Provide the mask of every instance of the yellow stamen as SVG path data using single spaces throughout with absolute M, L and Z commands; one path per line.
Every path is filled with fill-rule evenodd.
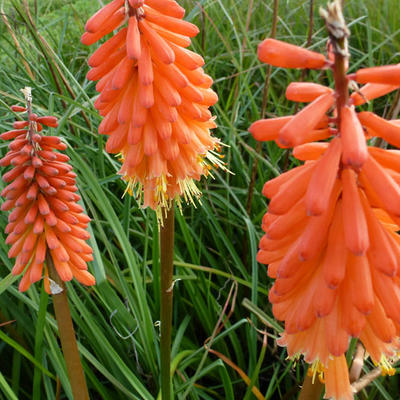
M 175 200 L 180 211 L 182 211 L 182 197 L 187 204 L 192 204 L 196 207 L 197 203 L 201 205 L 200 197 L 202 193 L 196 185 L 194 178 L 188 177 L 181 179 L 176 182 L 179 188 L 180 193 L 176 195 L 173 199 L 168 196 L 168 179 L 167 175 L 163 174 L 155 179 L 154 201 L 157 218 L 161 226 L 163 221 L 163 209 L 166 211 L 170 208 L 173 200 Z M 214 179 L 210 171 L 214 168 L 219 168 L 225 171 L 230 172 L 226 167 L 226 165 L 221 159 L 221 155 L 209 149 L 204 155 L 198 155 L 196 161 L 201 166 L 203 174 Z M 127 186 L 123 195 L 128 194 L 135 197 L 139 204 L 142 205 L 144 198 L 144 183 L 139 181 L 137 177 L 131 177 L 126 175 L 121 178 L 127 182 Z M 124 160 L 123 154 L 118 154 L 119 159 L 123 164 Z M 220 151 L 218 146 L 217 151 Z
M 307 374 L 310 378 L 311 376 L 313 385 L 315 381 L 315 377 L 318 375 L 319 380 L 321 383 L 325 383 L 324 375 L 325 369 L 324 365 L 318 360 L 315 360 L 308 369 Z
M 383 377 L 384 376 L 388 375 L 391 376 L 395 375 L 396 371 L 396 369 L 391 365 L 390 360 L 387 359 L 385 355 L 382 355 L 380 360 L 379 363 L 375 363 L 374 361 L 374 364 L 379 366 L 382 372 Z

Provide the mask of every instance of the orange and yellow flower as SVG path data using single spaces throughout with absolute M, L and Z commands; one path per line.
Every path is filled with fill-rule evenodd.
M 127 191 L 135 194 L 141 203 L 154 209 L 168 207 L 172 199 L 180 200 L 181 195 L 188 202 L 201 195 L 194 182 L 209 173 L 212 166 L 223 166 L 219 155 L 213 151 L 219 150 L 219 140 L 210 136 L 210 129 L 217 127 L 209 109 L 218 99 L 211 87 L 213 80 L 203 72 L 204 59 L 187 48 L 198 31 L 196 26 L 183 20 L 184 10 L 173 0 L 114 0 L 106 5 L 88 20 L 82 40 L 84 44 L 91 45 L 113 31 L 118 31 L 97 49 L 89 59 L 90 70 L 86 78 L 97 82 L 96 89 L 100 94 L 95 102 L 95 106 L 104 118 L 98 129 L 100 134 L 109 135 L 106 147 L 107 152 L 119 154 L 122 162 L 120 173 L 128 184 Z
M 16 259 L 12 271 L 13 275 L 24 274 L 19 286 L 20 291 L 26 291 L 31 285 L 44 277 L 45 289 L 50 294 L 50 286 L 46 261 L 46 253 L 49 252 L 58 274 L 63 281 L 69 281 L 74 277 L 80 282 L 86 285 L 95 285 L 95 279 L 87 270 L 87 262 L 93 259 L 91 247 L 85 242 L 91 237 L 86 229 L 90 219 L 83 211 L 82 207 L 76 202 L 80 200 L 75 183 L 76 176 L 68 162 L 70 157 L 57 151 L 65 150 L 67 146 L 57 136 L 46 136 L 42 134 L 43 126 L 57 127 L 57 118 L 50 116 L 39 117 L 23 106 L 12 106 L 14 112 L 28 112 L 27 119 L 14 122 L 12 130 L 2 133 L 0 139 L 11 140 L 8 153 L 0 160 L 0 166 L 12 168 L 2 176 L 7 185 L 0 194 L 6 199 L 0 209 L 4 211 L 11 211 L 5 231 L 7 235 L 6 244 L 11 245 L 8 256 Z
M 294 116 L 259 120 L 250 127 L 250 131 L 257 140 L 275 140 L 280 147 L 293 147 L 293 156 L 305 163 L 264 184 L 263 194 L 270 199 L 269 208 L 264 217 L 262 227 L 265 233 L 261 240 L 257 260 L 268 265 L 268 275 L 275 280 L 269 294 L 274 316 L 285 323 L 285 331 L 278 343 L 285 346 L 291 358 L 303 353 L 306 361 L 312 364 L 311 371 L 323 375 L 326 386 L 325 397 L 344 400 L 353 399 L 345 355 L 352 337 L 359 338 L 374 362 L 380 365 L 385 373 L 392 374 L 394 370 L 388 361 L 400 350 L 400 234 L 400 151 L 368 146 L 368 140 L 378 136 L 394 146 L 400 145 L 400 124 L 396 121 L 387 121 L 370 112 L 357 112 L 355 107 L 400 87 L 400 69 L 397 65 L 376 68 L 362 69 L 346 78 L 366 85 L 352 93 L 341 107 L 337 107 L 338 91 L 313 83 L 291 83 L 285 93 L 290 101 L 311 102 Z M 288 44 L 267 38 L 260 46 L 259 53 L 262 60 L 272 65 L 290 68 L 328 68 L 333 66 L 324 56 L 299 48 L 288 53 Z

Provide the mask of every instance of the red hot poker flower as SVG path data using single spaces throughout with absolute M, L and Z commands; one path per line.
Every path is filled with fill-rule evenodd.
M 135 192 L 144 205 L 156 209 L 167 206 L 174 197 L 179 203 L 182 194 L 187 201 L 201 194 L 193 182 L 208 174 L 212 166 L 223 166 L 219 155 L 213 152 L 219 149 L 219 140 L 210 136 L 210 129 L 217 127 L 208 108 L 217 102 L 217 96 L 210 88 L 213 80 L 203 72 L 204 58 L 186 48 L 191 44 L 190 38 L 197 35 L 198 27 L 183 20 L 184 10 L 173 0 L 155 0 L 133 1 L 113 0 L 87 21 L 82 41 L 86 45 L 92 44 L 114 30 L 119 31 L 99 47 L 89 59 L 90 70 L 86 78 L 97 81 L 96 88 L 100 95 L 95 102 L 95 106 L 104 118 L 99 127 L 99 133 L 109 135 L 106 147 L 107 152 L 119 154 L 123 163 L 120 173 L 128 183 L 128 192 Z
M 303 354 L 307 362 L 312 363 L 311 372 L 325 377 L 327 398 L 348 400 L 353 398 L 348 376 L 345 354 L 351 337 L 358 337 L 375 363 L 380 365 L 385 374 L 395 373 L 388 360 L 400 350 L 400 234 L 400 151 L 367 146 L 367 139 L 379 136 L 395 147 L 400 145 L 400 129 L 397 123 L 385 120 L 370 112 L 357 113 L 354 107 L 400 87 L 400 70 L 397 65 L 360 70 L 346 77 L 347 56 L 331 36 L 333 57 L 331 66 L 335 76 L 335 91 L 309 83 L 290 83 L 287 92 L 288 99 L 311 103 L 294 116 L 267 119 L 255 122 L 249 129 L 257 140 L 275 140 L 279 145 L 294 146 L 293 155 L 306 163 L 266 183 L 262 192 L 271 200 L 262 225 L 265 234 L 261 240 L 257 261 L 268 265 L 268 275 L 275 280 L 269 294 L 275 317 L 285 323 L 285 332 L 278 342 L 286 346 L 290 356 L 294 357 Z M 276 66 L 296 68 L 302 67 L 327 68 L 324 56 L 319 57 L 300 48 L 290 54 L 281 42 L 268 40 L 261 43 L 263 59 Z M 367 85 L 348 96 L 348 83 L 351 78 Z M 293 59 L 292 54 L 298 54 L 300 62 Z M 330 138 L 329 142 L 314 142 Z M 334 105 L 333 116 L 328 115 Z
M 39 281 L 44 275 L 45 289 L 50 294 L 50 288 L 47 267 L 45 263 L 46 253 L 50 252 L 57 272 L 62 280 L 69 281 L 74 277 L 80 282 L 86 285 L 95 285 L 95 279 L 87 270 L 87 262 L 93 259 L 91 247 L 85 243 L 90 236 L 86 229 L 90 220 L 84 213 L 82 207 L 76 203 L 80 200 L 75 183 L 76 175 L 68 163 L 69 157 L 59 152 L 68 147 L 56 136 L 44 136 L 41 132 L 44 126 L 53 127 L 57 126 L 57 118 L 50 116 L 40 117 L 32 113 L 29 99 L 28 107 L 12 106 L 14 112 L 27 112 L 27 120 L 14 122 L 14 129 L 0 134 L 2 140 L 11 140 L 8 152 L 0 161 L 2 167 L 12 166 L 10 170 L 2 176 L 7 185 L 0 194 L 6 199 L 1 206 L 2 211 L 11 211 L 5 231 L 7 235 L 6 244 L 12 245 L 7 256 L 16 258 L 12 273 L 16 275 L 24 273 L 19 286 L 20 291 L 26 291 L 32 283 Z

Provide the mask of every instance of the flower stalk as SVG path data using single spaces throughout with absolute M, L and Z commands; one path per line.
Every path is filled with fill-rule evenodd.
M 165 218 L 160 229 L 160 246 L 161 268 L 161 308 L 160 312 L 161 330 L 160 350 L 161 356 L 161 386 L 162 400 L 169 400 L 173 398 L 170 369 L 171 363 L 171 337 L 172 325 L 173 303 L 173 266 L 174 244 L 174 204 L 166 212 Z
M 74 329 L 71 316 L 67 295 L 66 286 L 56 271 L 53 260 L 49 251 L 47 251 L 46 258 L 46 262 L 49 274 L 51 291 L 56 318 L 60 337 L 61 345 L 74 399 L 78 400 L 89 400 L 88 390 L 80 358 Z

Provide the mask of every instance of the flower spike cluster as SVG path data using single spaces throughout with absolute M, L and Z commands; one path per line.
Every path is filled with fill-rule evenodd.
M 68 164 L 69 157 L 57 151 L 65 150 L 67 146 L 58 137 L 42 135 L 43 126 L 57 127 L 57 119 L 52 116 L 42 116 L 32 113 L 30 93 L 26 91 L 28 107 L 16 106 L 10 107 L 14 112 L 26 114 L 26 119 L 14 122 L 12 130 L 2 133 L 0 139 L 11 140 L 8 153 L 0 160 L 0 166 L 12 168 L 2 176 L 7 185 L 0 194 L 6 199 L 0 209 L 4 211 L 11 211 L 8 218 L 8 224 L 5 231 L 7 235 L 6 244 L 11 245 L 8 256 L 16 259 L 12 271 L 13 275 L 24 274 L 19 286 L 19 291 L 27 291 L 31 285 L 44 277 L 45 289 L 50 294 L 50 286 L 46 261 L 46 252 L 52 257 L 57 273 L 63 281 L 69 281 L 74 277 L 80 282 L 86 285 L 95 285 L 95 279 L 87 270 L 87 262 L 93 260 L 92 249 L 86 242 L 90 236 L 86 229 L 90 220 L 83 212 L 83 208 L 76 203 L 80 199 L 75 182 L 76 175 L 72 170 L 72 166 Z
M 400 350 L 400 235 L 396 232 L 400 231 L 400 151 L 368 146 L 368 140 L 377 137 L 394 146 L 400 146 L 400 121 L 388 121 L 371 112 L 359 112 L 354 108 L 400 87 L 400 65 L 360 69 L 354 74 L 346 76 L 347 58 L 342 52 L 333 50 L 329 57 L 268 38 L 258 46 L 261 60 L 272 65 L 288 68 L 331 68 L 335 77 L 335 89 L 313 83 L 301 82 L 290 83 L 286 93 L 288 100 L 309 103 L 294 116 L 259 120 L 250 127 L 250 131 L 257 140 L 267 141 L 274 140 L 281 147 L 293 147 L 293 156 L 305 163 L 264 184 L 263 194 L 270 199 L 269 208 L 263 219 L 262 227 L 265 233 L 261 240 L 257 260 L 268 265 L 268 275 L 275 280 L 269 294 L 275 318 L 285 322 L 285 331 L 278 343 L 285 346 L 291 358 L 303 354 L 306 361 L 312 364 L 311 371 L 324 377 L 326 388 L 325 397 L 340 400 L 353 399 L 345 355 L 352 337 L 359 338 L 374 362 L 380 365 L 384 373 L 394 374 L 389 360 Z M 351 80 L 365 85 L 349 95 L 348 85 Z
M 104 118 L 98 129 L 100 134 L 109 135 L 106 147 L 107 152 L 119 154 L 123 163 L 120 173 L 128 185 L 127 191 L 135 194 L 144 205 L 156 209 L 169 206 L 171 200 L 175 198 L 179 202 L 182 194 L 187 202 L 201 195 L 193 180 L 199 180 L 202 175 L 208 175 L 212 166 L 224 166 L 215 150 L 219 150 L 219 140 L 210 136 L 210 129 L 217 127 L 209 109 L 219 99 L 210 87 L 213 81 L 202 69 L 204 58 L 186 48 L 191 44 L 190 38 L 197 35 L 198 27 L 183 20 L 184 10 L 173 0 L 112 0 L 88 20 L 81 41 L 87 45 L 91 45 L 113 31 L 118 31 L 97 49 L 88 60 L 91 69 L 87 75 L 88 80 L 98 81 L 96 88 L 100 94 L 94 104 Z

